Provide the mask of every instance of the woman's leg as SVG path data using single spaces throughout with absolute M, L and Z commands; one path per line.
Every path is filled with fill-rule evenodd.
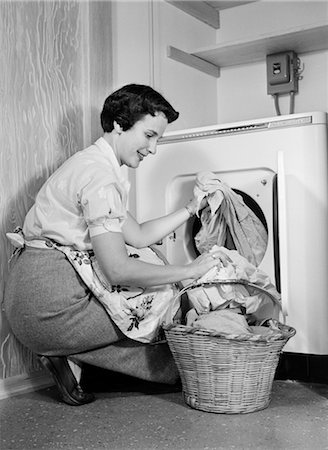
M 36 353 L 46 355 L 69 355 L 106 346 L 125 337 L 112 321 L 100 303 L 95 299 L 76 273 L 64 254 L 56 250 L 43 250 L 27 248 L 18 258 L 11 272 L 6 287 L 4 304 L 7 317 L 13 332 L 22 343 Z
M 105 347 L 78 354 L 72 356 L 73 361 L 81 362 L 139 378 L 144 380 L 158 383 L 175 384 L 179 379 L 179 374 L 172 355 L 166 342 L 154 344 L 143 344 L 127 339 L 125 339 Z
M 21 342 L 37 354 L 52 356 L 70 356 L 71 359 L 152 381 L 166 383 L 175 383 L 179 376 L 172 356 L 166 343 L 153 345 L 143 344 L 127 339 L 110 318 L 105 310 L 80 279 L 64 254 L 56 250 L 43 250 L 27 248 L 18 258 L 12 270 L 6 287 L 5 300 L 6 315 L 14 333 Z

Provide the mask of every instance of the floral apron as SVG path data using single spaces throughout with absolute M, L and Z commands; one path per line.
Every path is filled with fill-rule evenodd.
M 144 343 L 155 342 L 163 338 L 161 324 L 171 322 L 178 311 L 180 304 L 177 287 L 172 284 L 143 288 L 145 287 L 112 286 L 104 276 L 92 251 L 78 251 L 70 246 L 60 245 L 49 239 L 40 239 L 26 240 L 20 228 L 13 233 L 7 233 L 7 237 L 16 248 L 15 254 L 25 246 L 48 249 L 55 249 L 65 254 L 68 260 L 89 289 L 103 306 L 113 321 L 128 338 Z M 139 249 L 126 245 L 129 257 L 136 258 L 151 264 L 165 265 L 165 262 L 156 250 L 150 247 Z

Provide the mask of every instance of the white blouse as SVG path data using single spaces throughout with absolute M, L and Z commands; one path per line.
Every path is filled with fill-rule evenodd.
M 108 231 L 120 232 L 127 215 L 127 201 L 130 184 L 125 178 L 122 170 L 111 147 L 104 138 L 99 138 L 94 144 L 84 150 L 78 152 L 57 169 L 45 183 L 37 195 L 35 203 L 27 214 L 23 228 L 26 239 L 47 237 L 63 245 L 68 245 L 82 251 L 91 249 L 91 236 L 99 235 Z

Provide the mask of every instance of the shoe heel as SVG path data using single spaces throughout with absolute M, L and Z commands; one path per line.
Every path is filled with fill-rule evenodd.
M 65 357 L 48 357 L 40 354 L 39 358 L 42 364 L 51 374 L 55 382 L 62 400 L 67 404 L 71 406 L 79 406 L 83 404 L 90 403 L 95 400 L 94 394 L 84 393 L 78 384 L 71 370 Z

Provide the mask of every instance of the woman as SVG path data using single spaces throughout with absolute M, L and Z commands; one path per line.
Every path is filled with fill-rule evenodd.
M 159 241 L 189 219 L 195 213 L 196 199 L 192 200 L 184 207 L 164 217 L 138 224 L 126 208 L 129 185 L 122 175 L 121 166 L 137 168 L 146 156 L 155 154 L 158 139 L 162 136 L 168 124 L 177 119 L 178 114 L 160 94 L 148 86 L 131 84 L 116 91 L 106 99 L 100 118 L 104 134 L 95 144 L 71 157 L 46 181 L 26 217 L 22 232 L 10 235 L 21 249 L 8 280 L 5 297 L 5 311 L 13 332 L 22 343 L 40 356 L 41 362 L 52 373 L 63 401 L 71 405 L 79 405 L 93 401 L 95 396 L 82 390 L 76 368 L 85 362 L 89 364 L 157 382 L 174 383 L 179 377 L 167 345 L 151 345 L 161 325 L 157 322 L 149 339 L 144 340 L 143 327 L 149 314 L 151 325 L 157 317 L 151 303 L 153 299 L 164 315 L 171 314 L 170 320 L 177 311 L 169 308 L 173 284 L 183 280 L 199 278 L 215 265 L 226 262 L 227 256 L 220 252 L 200 256 L 190 264 L 178 266 L 161 263 L 152 253 L 144 258 L 130 249 L 144 249 Z M 130 301 L 146 294 L 150 289 L 153 294 L 141 316 L 140 310 L 122 311 Z M 123 298 L 124 285 L 137 290 L 137 294 Z M 130 327 L 126 328 L 122 325 L 124 317 L 133 318 Z M 140 333 L 136 339 L 132 332 Z

